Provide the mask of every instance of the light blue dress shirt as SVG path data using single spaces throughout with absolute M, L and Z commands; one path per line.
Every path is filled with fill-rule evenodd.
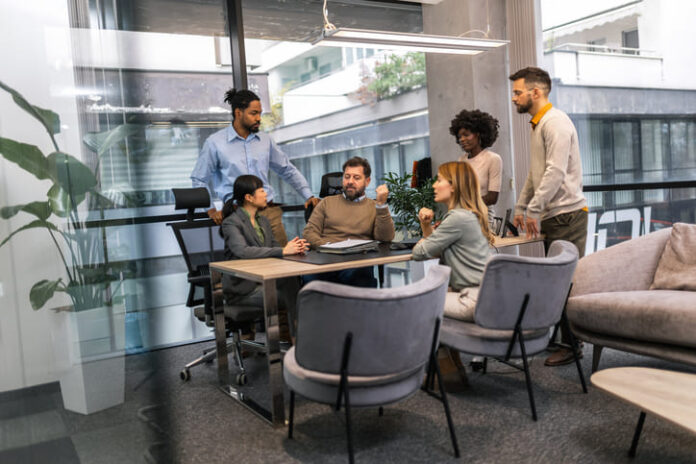
M 218 198 L 222 199 L 223 203 L 232 197 L 234 182 L 239 175 L 251 174 L 260 178 L 263 182 L 269 202 L 273 200 L 275 193 L 268 180 L 269 167 L 301 194 L 305 200 L 311 197 L 312 193 L 306 180 L 300 172 L 267 134 L 260 132 L 251 134 L 245 139 L 240 136 L 231 125 L 226 128 L 212 134 L 205 142 L 195 166 L 190 176 L 194 187 L 206 187 L 214 198 L 210 188 L 211 180 Z

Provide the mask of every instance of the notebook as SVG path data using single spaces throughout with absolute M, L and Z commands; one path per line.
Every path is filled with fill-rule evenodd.
M 322 253 L 343 254 L 361 253 L 367 251 L 377 250 L 379 242 L 374 240 L 349 239 L 343 241 L 326 244 L 318 247 L 318 251 Z

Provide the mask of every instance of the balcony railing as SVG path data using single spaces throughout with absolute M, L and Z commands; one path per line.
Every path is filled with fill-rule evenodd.
M 565 43 L 546 50 L 544 56 L 544 65 L 554 77 L 560 78 L 564 85 L 579 85 L 625 87 L 659 87 L 664 80 L 663 69 L 663 58 L 654 50 L 624 47 L 614 47 L 604 45 Z

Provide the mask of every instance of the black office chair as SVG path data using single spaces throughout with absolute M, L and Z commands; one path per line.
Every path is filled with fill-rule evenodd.
M 321 184 L 319 198 L 324 198 L 328 196 L 339 194 L 343 192 L 342 184 L 343 172 L 332 172 L 322 175 Z M 385 270 L 384 265 L 378 265 L 378 276 L 379 288 L 383 288 L 385 279 Z M 309 204 L 309 207 L 305 209 L 305 221 L 307 223 L 313 211 L 313 206 Z
M 322 175 L 319 198 L 325 198 L 325 197 L 342 193 L 342 182 L 343 172 L 333 172 Z M 313 206 L 310 204 L 308 208 L 305 209 L 305 221 L 307 223 L 313 211 Z
M 212 262 L 225 260 L 224 249 L 224 241 L 219 232 L 220 227 L 210 218 L 194 219 L 195 208 L 207 208 L 210 204 L 210 198 L 206 188 L 188 188 L 184 189 L 172 189 L 175 199 L 175 209 L 187 209 L 187 217 L 186 221 L 168 223 L 174 233 L 187 266 L 189 289 L 186 305 L 192 308 L 196 317 L 210 327 L 214 327 L 213 302 L 224 305 L 227 337 L 232 336 L 232 342 L 228 343 L 228 350 L 233 350 L 240 371 L 235 380 L 240 385 L 246 384 L 246 375 L 241 352 L 241 344 L 249 345 L 256 349 L 262 349 L 264 345 L 254 342 L 240 340 L 240 324 L 263 318 L 263 307 L 227 305 L 223 303 L 221 284 L 217 284 L 212 289 L 208 264 Z M 190 379 L 190 369 L 195 366 L 212 361 L 216 356 L 215 348 L 204 351 L 203 355 L 188 363 L 180 372 L 181 379 L 185 381 Z

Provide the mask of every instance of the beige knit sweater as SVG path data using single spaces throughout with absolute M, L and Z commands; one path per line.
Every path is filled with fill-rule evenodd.
M 586 207 L 586 201 L 582 191 L 582 170 L 577 132 L 570 118 L 564 112 L 552 107 L 542 118 L 536 128 L 531 131 L 530 144 L 530 169 L 525 183 L 515 208 L 515 214 L 521 215 L 526 213 L 527 217 L 542 220 Z
M 316 207 L 304 229 L 303 236 L 314 248 L 324 244 L 345 240 L 349 238 L 358 239 L 372 239 L 382 241 L 391 241 L 394 236 L 394 224 L 388 208 L 377 208 L 375 200 L 367 198 L 358 202 L 349 201 L 341 194 L 325 197 Z

